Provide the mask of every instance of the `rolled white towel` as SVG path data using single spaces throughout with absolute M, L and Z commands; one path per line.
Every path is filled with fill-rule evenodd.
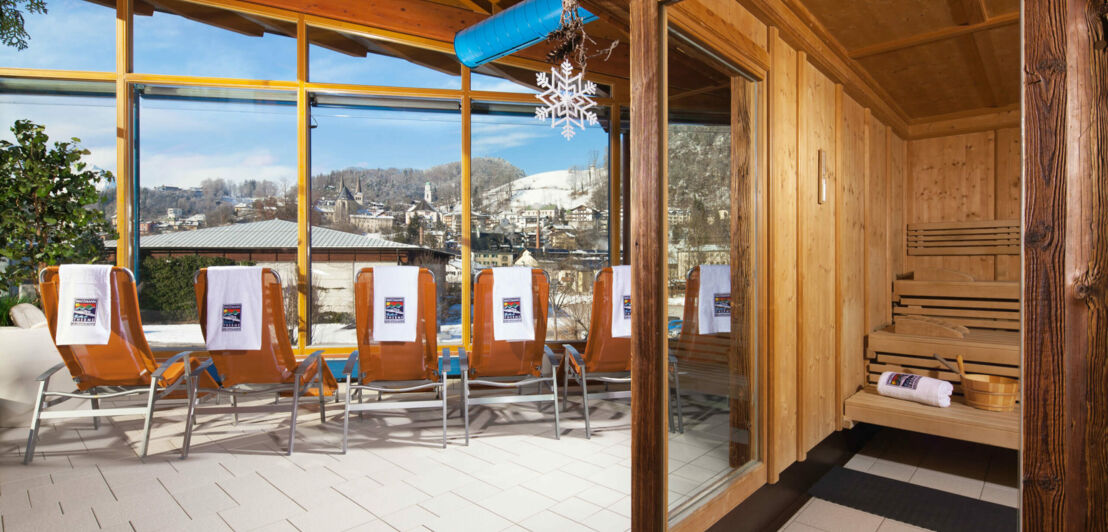
M 881 374 L 878 384 L 878 393 L 882 395 L 939 407 L 949 407 L 953 388 L 951 383 L 943 380 L 912 374 L 886 371 Z

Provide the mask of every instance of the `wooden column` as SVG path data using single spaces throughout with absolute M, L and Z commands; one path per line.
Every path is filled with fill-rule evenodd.
M 1024 5 L 1024 155 L 1023 384 L 1022 522 L 1024 530 L 1099 530 L 1108 527 L 1108 396 L 1104 391 L 1108 376 L 1108 46 L 1108 0 L 1027 0 Z
M 622 165 L 621 171 L 622 185 L 621 189 L 622 199 L 621 204 L 624 216 L 622 230 L 623 237 L 621 242 L 623 255 L 620 264 L 630 265 L 631 234 L 631 227 L 632 221 L 630 207 L 631 203 L 630 164 L 630 153 L 631 135 L 629 131 L 623 133 L 621 146 L 622 152 L 622 161 L 627 162 Z
M 131 209 L 134 204 L 133 170 L 136 162 L 134 157 L 133 140 L 133 111 L 135 102 L 133 92 L 126 80 L 126 76 L 133 71 L 133 52 L 132 0 L 116 0 L 116 87 L 115 94 L 117 137 L 116 142 L 117 151 L 116 168 L 116 227 L 118 235 L 116 253 L 116 265 L 130 269 L 134 267 L 133 254 L 139 252 L 132 247 L 133 217 L 138 215 Z
M 755 207 L 751 181 L 750 156 L 752 132 L 750 107 L 754 102 L 749 93 L 749 81 L 737 76 L 731 79 L 731 166 L 730 192 L 731 212 L 731 288 L 732 306 L 728 377 L 729 385 L 729 444 L 728 458 L 730 467 L 738 468 L 752 459 L 751 446 L 757 443 L 751 424 L 751 393 L 755 379 L 752 373 L 752 340 L 756 332 L 752 327 L 751 313 L 754 302 L 751 246 L 755 243 L 752 224 Z M 750 437 L 746 443 L 737 441 L 735 435 L 745 430 Z
M 297 23 L 297 147 L 298 152 L 297 203 L 298 239 L 297 264 L 298 352 L 303 355 L 311 342 L 309 320 L 312 294 L 311 289 L 311 232 L 310 221 L 311 217 L 310 148 L 310 105 L 306 85 L 308 81 L 309 45 L 305 16 L 299 15 Z
M 666 529 L 667 499 L 667 439 L 666 412 L 667 407 L 666 310 L 666 132 L 666 25 L 664 8 L 655 0 L 632 0 L 630 4 L 631 74 L 631 195 L 630 212 L 633 219 L 631 257 L 633 275 L 632 292 L 632 529 L 636 531 L 660 531 Z

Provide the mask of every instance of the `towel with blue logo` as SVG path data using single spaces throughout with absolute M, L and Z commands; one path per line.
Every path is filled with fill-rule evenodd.
M 373 266 L 373 321 L 370 341 L 378 342 L 415 342 L 417 334 L 419 283 L 419 266 Z
M 493 284 L 492 289 L 493 335 L 495 341 L 535 341 L 534 328 L 533 305 L 532 269 L 527 267 L 499 267 L 492 268 Z
M 220 266 L 206 268 L 207 299 L 206 348 L 213 351 L 236 350 L 257 350 L 261 348 L 263 299 L 262 288 L 262 268 L 254 266 Z
M 59 270 L 58 321 L 55 340 L 57 345 L 104 345 L 108 343 L 111 335 L 111 287 L 110 280 L 112 265 L 60 265 Z

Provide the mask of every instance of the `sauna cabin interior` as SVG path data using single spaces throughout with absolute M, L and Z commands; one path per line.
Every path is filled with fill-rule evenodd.
M 579 0 L 597 18 L 585 26 L 596 53 L 587 62 L 586 78 L 597 83 L 599 158 L 605 166 L 605 265 L 630 264 L 635 272 L 630 417 L 630 526 L 636 530 L 739 528 L 745 501 L 759 501 L 825 443 L 857 429 L 876 426 L 1021 451 L 1021 402 L 991 410 L 968 405 L 960 376 L 936 359 L 964 359 L 965 372 L 1024 380 L 1020 325 L 1026 322 L 1022 269 L 1021 6 L 1017 0 L 722 0 L 633 1 Z M 300 358 L 316 349 L 304 280 L 326 253 L 307 246 L 313 172 L 315 110 L 357 108 L 357 98 L 377 98 L 374 109 L 450 110 L 462 157 L 457 183 L 460 218 L 459 267 L 463 280 L 475 274 L 478 212 L 471 157 L 505 139 L 479 137 L 485 117 L 533 115 L 537 72 L 548 72 L 550 43 L 542 42 L 469 69 L 457 61 L 453 44 L 456 33 L 508 11 L 517 0 L 326 1 L 278 0 L 93 0 L 118 14 L 115 71 L 47 69 L 32 65 L 0 66 L 6 92 L 18 92 L 37 82 L 101 85 L 116 98 L 118 241 L 112 249 L 119 266 L 137 265 L 141 250 L 133 193 L 138 134 L 131 130 L 135 102 L 152 101 L 160 85 L 204 101 L 202 90 L 247 91 L 280 93 L 281 104 L 297 110 L 297 163 L 299 244 L 288 250 L 289 277 L 301 279 L 295 347 Z M 147 18 L 171 15 L 251 38 L 295 40 L 295 53 L 283 59 L 296 73 L 280 79 L 167 71 L 134 60 L 150 42 L 131 35 Z M 672 457 L 691 448 L 673 413 L 681 408 L 687 424 L 709 409 L 696 397 L 722 397 L 723 475 L 693 490 L 675 491 L 688 478 L 671 476 Z M 443 86 L 401 87 L 387 79 L 364 83 L 316 78 L 309 55 L 318 50 L 356 58 L 383 56 L 451 77 Z M 731 335 L 706 342 L 685 335 L 694 318 L 686 306 L 703 264 L 731 264 Z M 879 395 L 876 380 L 885 370 L 910 373 L 953 382 L 952 405 L 939 408 Z M 449 349 L 472 346 L 471 310 L 461 305 L 461 326 Z M 320 344 L 329 358 L 345 357 L 350 349 Z M 549 345 L 585 348 L 585 339 L 550 341 Z M 699 227 L 688 222 L 698 216 L 716 221 Z M 462 282 L 461 301 L 471 297 L 472 286 Z

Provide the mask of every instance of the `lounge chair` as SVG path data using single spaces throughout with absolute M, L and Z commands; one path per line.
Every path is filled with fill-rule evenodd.
M 564 383 L 564 397 L 569 398 L 568 387 L 571 379 L 577 382 L 581 389 L 587 439 L 591 438 L 590 399 L 624 399 L 632 397 L 630 390 L 607 391 L 609 384 L 631 384 L 631 337 L 612 337 L 612 297 L 613 269 L 607 266 L 597 273 L 594 283 L 589 332 L 584 354 L 569 344 L 565 344 Z M 672 355 L 669 359 L 669 375 L 675 389 L 671 394 L 670 425 L 683 433 L 683 419 L 681 415 L 680 384 L 676 360 Z M 589 392 L 588 381 L 604 383 L 605 392 Z M 674 424 L 674 408 L 676 412 L 676 424 Z
M 356 329 L 358 349 L 351 353 L 343 370 L 346 386 L 342 449 L 345 454 L 347 447 L 350 412 L 441 407 L 443 424 L 442 447 L 446 448 L 446 426 L 447 410 L 445 384 L 437 354 L 436 289 L 434 276 L 430 270 L 421 267 L 418 274 L 418 308 L 415 340 L 410 342 L 373 341 L 374 268 L 363 268 L 356 277 L 355 288 Z M 381 401 L 381 393 L 412 392 L 434 389 L 439 399 L 418 401 Z M 361 403 L 362 391 L 378 392 L 378 402 Z M 356 363 L 358 384 L 352 384 Z M 352 396 L 358 393 L 358 403 L 352 403 Z
M 321 422 L 325 422 L 325 404 L 327 395 L 337 393 L 337 382 L 322 358 L 322 350 L 315 351 L 300 363 L 296 361 L 287 331 L 282 286 L 278 273 L 266 267 L 262 271 L 262 324 L 261 347 L 257 350 L 214 350 L 209 352 L 221 384 L 214 391 L 218 397 L 225 394 L 231 397 L 231 406 L 200 406 L 198 393 L 191 393 L 182 457 L 187 457 L 197 414 L 233 414 L 236 424 L 240 413 L 290 413 L 288 455 L 293 452 L 297 418 L 301 397 L 314 393 L 318 397 Z M 207 339 L 207 269 L 201 269 L 193 279 L 201 327 Z M 238 397 L 260 394 L 276 395 L 277 401 L 264 405 L 238 406 Z M 280 397 L 291 394 L 291 405 L 280 405 Z
M 459 348 L 464 419 L 467 445 L 469 441 L 469 407 L 473 405 L 552 401 L 554 406 L 555 438 L 559 438 L 560 427 L 559 422 L 558 391 L 556 370 L 560 361 L 545 343 L 548 309 L 549 284 L 545 271 L 532 268 L 532 282 L 534 341 L 507 341 L 494 339 L 493 273 L 492 269 L 484 269 L 476 274 L 474 296 L 474 327 L 473 352 L 468 354 L 464 348 Z M 521 392 L 523 387 L 537 384 L 540 388 L 535 395 L 501 395 L 470 397 L 471 387 L 475 385 L 502 388 L 515 388 Z M 542 393 L 542 385 L 550 386 L 550 393 Z M 544 356 L 548 364 L 544 371 Z
M 56 345 L 63 361 L 37 377 L 38 387 L 24 460 L 26 465 L 32 461 L 41 420 L 67 418 L 92 417 L 94 426 L 99 427 L 99 417 L 145 415 L 143 437 L 140 455 L 146 457 L 153 413 L 159 401 L 172 394 L 190 390 L 194 372 L 184 370 L 191 365 L 189 351 L 178 353 L 160 364 L 156 362 L 143 332 L 133 273 L 124 268 L 113 267 L 110 276 L 111 304 L 110 337 L 106 345 Z M 59 316 L 59 267 L 48 267 L 39 272 L 39 282 L 42 301 L 51 334 L 56 342 Z M 78 389 L 72 392 L 48 391 L 50 378 L 64 367 L 68 368 Z M 100 400 L 144 395 L 146 400 L 145 407 L 100 408 Z M 69 399 L 86 400 L 91 402 L 90 410 L 48 410 L 48 408 Z

